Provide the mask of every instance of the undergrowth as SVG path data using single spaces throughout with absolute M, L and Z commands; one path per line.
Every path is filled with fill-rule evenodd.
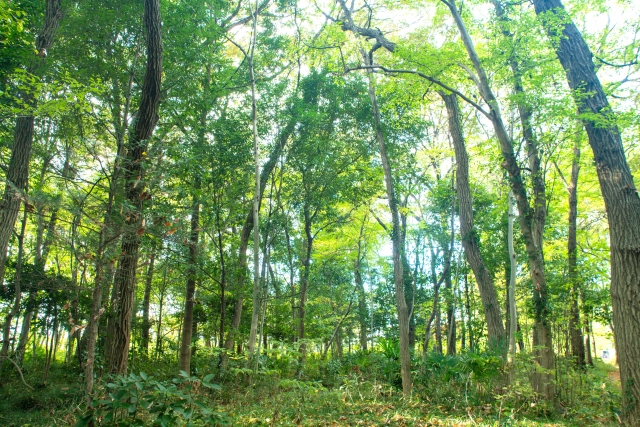
M 531 390 L 530 377 L 536 366 L 527 355 L 522 355 L 511 365 L 504 365 L 502 358 L 489 354 L 465 353 L 453 357 L 432 353 L 424 359 L 416 357 L 413 362 L 414 391 L 410 398 L 401 395 L 398 358 L 391 342 L 376 351 L 350 353 L 341 358 L 324 360 L 309 354 L 305 365 L 300 365 L 298 348 L 280 343 L 251 362 L 237 355 L 227 355 L 219 350 L 203 349 L 194 356 L 192 372 L 175 372 L 175 360 L 139 359 L 128 376 L 98 378 L 91 408 L 87 409 L 82 394 L 82 376 L 79 368 L 61 363 L 53 364 L 48 384 L 39 383 L 39 366 L 26 364 L 25 379 L 35 390 L 26 389 L 15 373 L 5 367 L 0 392 L 0 426 L 98 425 L 105 426 L 145 425 L 178 426 L 249 425 L 368 426 L 377 425 L 416 426 L 616 426 L 620 395 L 619 386 L 607 376 L 611 368 L 603 364 L 584 370 L 574 369 L 569 361 L 559 359 L 556 374 L 557 399 L 552 402 L 544 402 Z

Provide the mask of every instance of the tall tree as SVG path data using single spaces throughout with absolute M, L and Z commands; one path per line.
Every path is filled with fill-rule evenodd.
M 377 101 L 374 81 L 371 70 L 369 73 L 369 96 L 371 101 L 375 132 L 384 173 L 386 191 L 392 219 L 392 252 L 395 290 L 399 329 L 400 347 L 401 375 L 404 396 L 410 395 L 412 390 L 411 363 L 409 340 L 409 314 L 407 302 L 405 296 L 402 254 L 404 250 L 401 246 L 401 228 L 397 196 L 395 191 L 393 174 L 386 147 L 387 143 L 384 133 Z M 363 56 L 366 65 L 371 65 L 371 54 L 363 51 Z
M 111 336 L 108 350 L 109 372 L 114 373 L 125 373 L 127 368 L 134 297 L 138 256 L 141 235 L 144 231 L 142 213 L 144 185 L 144 170 L 143 165 L 149 140 L 153 134 L 158 118 L 158 107 L 160 102 L 162 74 L 162 32 L 159 0 L 144 0 L 144 23 L 146 31 L 147 60 L 139 107 L 129 139 L 126 155 L 123 162 L 126 200 L 131 208 L 125 213 L 126 227 L 122 237 L 121 254 L 114 284 L 115 301 L 114 316 L 109 329 Z
M 449 128 L 456 158 L 456 186 L 459 210 L 461 241 L 464 248 L 466 258 L 474 273 L 482 299 L 489 339 L 489 345 L 497 350 L 503 350 L 505 333 L 492 275 L 487 267 L 480 251 L 479 243 L 479 237 L 474 227 L 472 199 L 469 181 L 469 161 L 463 135 L 457 99 L 457 95 L 440 93 L 447 109 Z
M 628 426 L 640 425 L 640 342 L 637 338 L 640 334 L 640 199 L 626 157 L 615 115 L 610 106 L 595 69 L 590 48 L 569 16 L 560 0 L 534 0 L 534 8 L 550 38 L 560 61 L 566 72 L 569 85 L 574 92 L 574 97 L 593 152 L 601 190 L 605 202 L 610 233 L 611 289 L 615 340 L 620 366 L 623 419 Z
M 535 210 L 531 207 L 520 168 L 515 153 L 512 141 L 502 118 L 500 107 L 491 87 L 486 71 L 481 62 L 471 38 L 454 1 L 441 0 L 449 9 L 459 30 L 464 45 L 476 74 L 469 73 L 476 84 L 481 95 L 489 108 L 487 116 L 491 121 L 499 143 L 504 160 L 503 165 L 508 174 L 510 187 L 513 192 L 518 206 L 520 227 L 525 243 L 533 286 L 532 295 L 534 310 L 534 329 L 533 336 L 534 356 L 539 366 L 532 376 L 534 390 L 549 399 L 554 398 L 554 390 L 552 380 L 552 371 L 555 365 L 555 357 L 552 344 L 551 326 L 549 315 L 548 292 L 544 268 L 544 261 L 542 253 L 542 235 L 535 223 Z
M 6 266 L 7 248 L 10 239 L 13 234 L 16 221 L 22 201 L 26 199 L 26 192 L 29 175 L 29 165 L 34 136 L 35 115 L 34 115 L 38 100 L 34 91 L 28 91 L 20 94 L 27 111 L 17 117 L 15 125 L 10 159 L 6 174 L 6 183 L 0 207 L 0 285 L 3 281 Z M 55 35 L 63 15 L 61 0 L 46 0 L 46 6 L 44 24 L 36 39 L 36 56 L 31 58 L 26 71 L 37 78 L 42 78 L 48 53 L 53 45 Z

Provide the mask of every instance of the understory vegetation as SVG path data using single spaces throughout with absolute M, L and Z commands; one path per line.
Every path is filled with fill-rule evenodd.
M 355 426 L 613 426 L 619 424 L 620 386 L 614 366 L 600 362 L 583 370 L 576 370 L 569 361 L 559 362 L 557 374 L 558 398 L 553 403 L 538 398 L 531 388 L 528 373 L 535 369 L 530 356 L 520 355 L 513 366 L 506 366 L 499 356 L 466 352 L 454 357 L 430 352 L 425 361 L 415 360 L 415 387 L 411 397 L 403 398 L 397 357 L 383 352 L 381 348 L 368 352 L 354 352 L 329 361 L 311 357 L 302 369 L 298 361 L 299 353 L 295 347 L 280 344 L 248 364 L 246 358 L 231 355 L 221 367 L 222 352 L 200 349 L 194 360 L 193 373 L 182 372 L 176 376 L 168 375 L 175 365 L 175 359 L 141 360 L 133 368 L 135 372 L 125 376 L 106 376 L 96 387 L 92 408 L 88 412 L 82 389 L 82 370 L 77 366 L 57 362 L 52 365 L 48 383 L 42 383 L 37 359 L 26 362 L 24 370 L 25 380 L 35 390 L 29 391 L 15 372 L 5 369 L 3 386 L 0 390 L 0 424 L 7 426 L 85 426 L 92 420 L 99 426 L 153 425 L 172 426 L 192 425 Z
M 640 3 L 629 0 L 0 0 L 0 426 L 213 426 L 217 425 L 400 426 L 640 426 L 640 198 L 634 177 L 640 173 Z

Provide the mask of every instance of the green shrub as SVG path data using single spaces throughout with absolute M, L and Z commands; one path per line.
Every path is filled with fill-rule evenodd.
M 143 426 L 147 425 L 170 426 L 203 426 L 226 425 L 230 422 L 225 414 L 211 409 L 207 403 L 200 399 L 204 391 L 220 390 L 220 386 L 210 382 L 214 375 L 210 374 L 201 379 L 191 376 L 182 370 L 180 376 L 169 381 L 158 381 L 141 372 L 140 375 L 114 376 L 111 381 L 98 387 L 90 409 L 81 417 L 76 427 L 86 426 L 92 423 L 101 426 Z

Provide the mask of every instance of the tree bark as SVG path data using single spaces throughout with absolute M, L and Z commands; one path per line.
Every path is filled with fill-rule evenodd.
M 252 132 L 254 147 L 254 179 L 255 187 L 253 201 L 253 235 L 254 239 L 253 252 L 253 302 L 248 349 L 249 357 L 253 356 L 255 348 L 257 331 L 261 306 L 260 301 L 260 277 L 259 264 L 260 238 L 259 219 L 260 199 L 261 199 L 260 178 L 259 141 L 257 123 L 257 98 L 255 79 L 254 58 L 255 52 L 257 25 L 257 17 L 253 14 L 253 20 L 252 39 L 250 53 L 248 57 L 252 100 Z M 265 241 L 269 238 L 267 235 Z
M 609 223 L 611 262 L 611 292 L 616 349 L 619 357 L 622 389 L 622 419 L 628 426 L 640 424 L 640 312 L 640 201 L 625 154 L 619 129 L 616 124 L 616 119 L 595 70 L 590 49 L 580 33 L 566 12 L 561 0 L 533 0 L 535 10 L 552 41 L 558 57 L 566 72 L 569 85 L 574 92 L 579 114 L 587 133 L 592 150 Z
M 516 284 L 516 271 L 517 267 L 516 256 L 514 245 L 514 212 L 513 193 L 509 191 L 508 200 L 508 237 L 509 271 L 508 298 L 509 318 L 510 322 L 509 327 L 509 349 L 510 359 L 512 363 L 515 361 L 516 347 L 517 315 L 515 294 Z
M 474 227 L 472 199 L 469 181 L 469 162 L 460 121 L 459 109 L 456 95 L 440 92 L 447 109 L 450 133 L 452 138 L 456 159 L 456 187 L 459 206 L 459 215 L 461 239 L 466 258 L 474 273 L 481 297 L 488 330 L 489 346 L 499 351 L 503 351 L 505 333 L 498 301 L 492 276 L 488 269 L 480 251 L 479 238 Z
M 577 366 L 584 367 L 586 362 L 584 342 L 580 317 L 579 299 L 580 291 L 580 283 L 577 262 L 577 190 L 580 165 L 580 148 L 577 141 L 574 145 L 571 177 L 567 187 L 569 202 L 568 229 L 568 276 L 571 287 L 570 292 L 570 308 L 569 331 L 571 346 L 571 354 Z
M 21 283 L 21 274 L 24 251 L 24 242 L 25 232 L 28 216 L 28 211 L 25 205 L 20 234 L 18 236 L 18 253 L 14 281 L 14 290 L 15 294 L 12 308 L 7 314 L 5 318 L 5 322 L 3 330 L 3 337 L 2 346 L 0 350 L 0 360 L 3 358 L 8 356 L 9 350 L 11 326 L 13 318 L 18 315 L 22 296 Z
M 482 97 L 490 108 L 489 117 L 496 133 L 504 160 L 503 165 L 509 176 L 509 182 L 517 203 L 519 214 L 519 222 L 528 258 L 533 287 L 534 324 L 533 339 L 534 349 L 533 354 L 539 368 L 535 370 L 531 380 L 534 390 L 545 398 L 550 400 L 554 398 L 554 389 L 552 379 L 552 373 L 555 366 L 555 357 L 552 343 L 551 326 L 549 318 L 548 293 L 544 270 L 544 261 L 542 256 L 541 239 L 541 231 L 535 223 L 535 211 L 531 208 L 519 165 L 516 158 L 512 143 L 501 116 L 499 105 L 491 89 L 487 75 L 481 63 L 469 34 L 453 1 L 441 0 L 451 11 L 470 59 L 478 76 L 473 76 Z
M 149 318 L 151 292 L 154 270 L 156 255 L 156 249 L 154 247 L 149 258 L 149 264 L 147 269 L 142 308 L 143 312 L 141 339 L 141 349 L 147 356 L 150 338 L 150 326 L 151 326 Z
M 358 314 L 360 350 L 367 352 L 367 338 L 368 334 L 367 323 L 367 317 L 366 294 L 364 288 L 361 271 L 362 267 L 363 249 L 363 240 L 364 229 L 367 219 L 366 214 L 360 228 L 360 232 L 357 244 L 357 252 L 354 264 L 354 276 L 356 287 L 356 291 L 358 298 Z
M 375 87 L 372 72 L 369 70 L 369 91 L 376 134 L 384 175 L 389 207 L 392 218 L 392 252 L 394 271 L 394 282 L 398 315 L 400 348 L 401 374 L 403 394 L 409 396 L 412 390 L 411 366 L 409 342 L 409 314 L 404 289 L 404 278 L 402 260 L 401 233 L 401 229 L 397 198 L 395 192 L 393 175 L 386 149 L 386 140 L 382 125 L 375 92 Z M 367 65 L 371 65 L 369 56 L 363 52 L 363 56 Z
M 195 177 L 196 182 L 195 187 L 196 193 L 193 197 L 190 238 L 188 243 L 189 249 L 187 278 L 186 287 L 184 309 L 184 315 L 182 327 L 180 352 L 179 355 L 179 369 L 189 373 L 191 372 L 190 368 L 191 356 L 192 336 L 194 329 L 194 314 L 195 294 L 198 272 L 198 248 L 200 224 L 200 203 L 198 199 L 200 186 L 200 177 Z
M 125 213 L 126 227 L 122 239 L 118 270 L 114 285 L 116 296 L 114 311 L 115 315 L 110 325 L 111 335 L 111 344 L 107 356 L 109 372 L 123 374 L 127 369 L 127 359 L 129 348 L 139 244 L 144 228 L 142 224 L 142 210 L 144 186 L 143 180 L 144 174 L 143 163 L 149 139 L 152 135 L 158 118 L 158 108 L 161 94 L 162 66 L 162 39 L 159 0 L 144 0 L 144 20 L 147 36 L 147 61 L 139 108 L 133 129 L 129 137 L 129 146 L 124 160 L 126 197 L 127 202 L 133 209 Z
M 314 238 L 311 227 L 312 227 L 312 216 L 310 212 L 309 204 L 306 200 L 303 208 L 304 214 L 304 227 L 305 231 L 304 256 L 302 260 L 302 269 L 300 283 L 300 296 L 298 308 L 298 341 L 304 340 L 305 336 L 305 312 L 307 295 L 310 269 Z M 300 345 L 301 363 L 304 363 L 306 358 L 306 345 L 303 341 Z
M 14 130 L 14 139 L 7 171 L 5 188 L 0 206 L 0 284 L 3 283 L 6 265 L 7 250 L 8 244 L 14 231 L 15 224 L 22 201 L 26 201 L 26 191 L 29 175 L 29 165 L 33 140 L 35 118 L 32 111 L 27 111 L 25 115 L 18 116 Z M 41 76 L 45 58 L 54 41 L 54 37 L 63 16 L 61 0 L 46 0 L 46 7 L 44 25 L 37 37 L 35 45 L 38 52 L 38 57 L 32 59 L 27 71 L 37 77 Z M 33 110 L 37 107 L 36 97 L 31 93 L 22 93 L 21 97 L 28 109 Z

